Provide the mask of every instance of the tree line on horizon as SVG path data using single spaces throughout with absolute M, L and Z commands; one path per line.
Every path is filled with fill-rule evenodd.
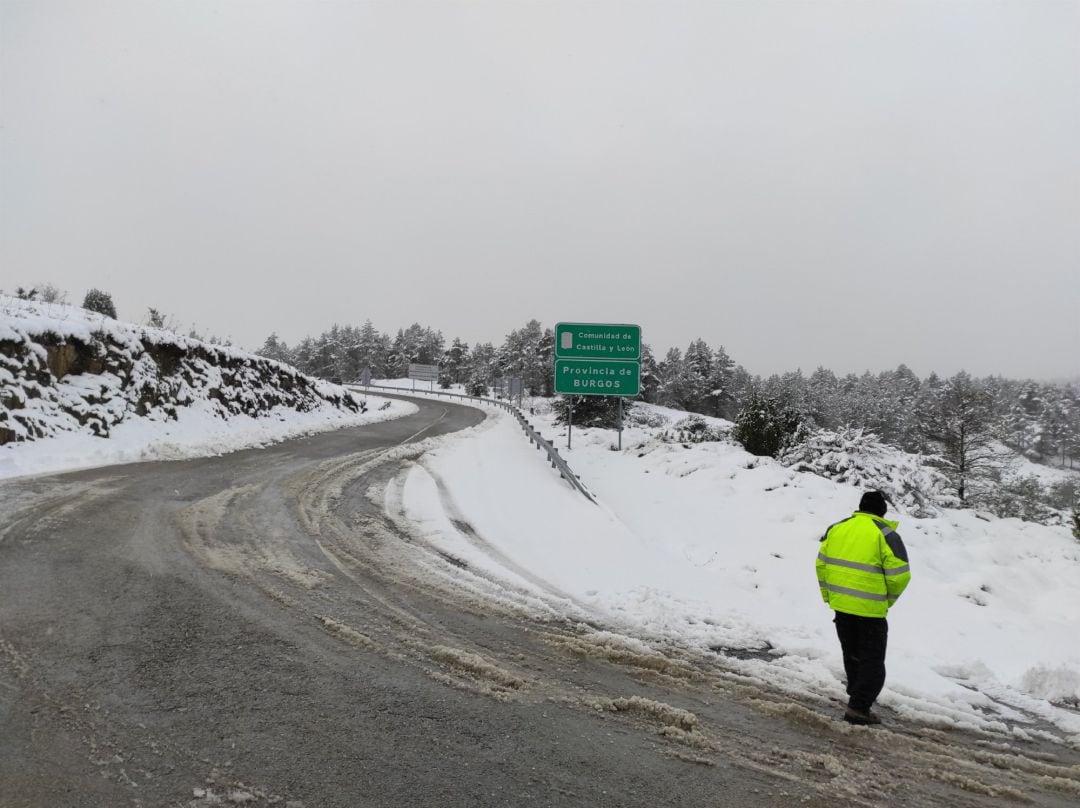
M 906 365 L 877 373 L 839 375 L 821 366 L 807 376 L 800 370 L 763 377 L 750 373 L 720 346 L 713 348 L 703 339 L 694 339 L 685 350 L 671 348 L 658 360 L 647 343 L 642 343 L 640 401 L 735 421 L 751 400 L 756 407 L 764 403 L 794 412 L 799 423 L 824 429 L 859 428 L 874 433 L 880 440 L 909 452 L 925 453 L 955 432 L 968 443 L 985 433 L 1028 458 L 1065 466 L 1080 466 L 1080 385 L 1010 379 L 1000 376 L 976 378 L 963 371 L 945 379 L 933 373 L 922 380 Z M 530 396 L 553 396 L 554 331 L 534 319 L 509 333 L 499 345 L 482 341 L 471 346 L 457 337 L 447 342 L 441 331 L 415 323 L 391 335 L 377 330 L 369 319 L 361 326 L 335 325 L 315 338 L 307 337 L 292 348 L 272 333 L 256 353 L 287 363 L 315 377 L 353 382 L 368 367 L 374 379 L 406 377 L 409 363 L 438 364 L 443 386 L 460 384 L 474 392 L 486 394 L 499 377 L 519 376 Z

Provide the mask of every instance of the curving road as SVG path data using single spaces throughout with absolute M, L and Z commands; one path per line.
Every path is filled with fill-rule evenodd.
M 403 419 L 204 460 L 131 465 L 4 483 L 0 497 L 0 808 L 235 805 L 344 806 L 977 806 L 1016 801 L 1048 806 L 1075 805 L 1080 796 L 1080 754 L 1051 744 L 914 727 L 857 731 L 835 722 L 836 707 L 762 691 L 726 667 L 724 658 L 704 659 L 674 648 L 658 654 L 569 621 L 508 596 L 487 597 L 501 586 L 424 543 L 394 511 L 398 479 L 423 453 L 418 441 L 482 423 L 484 412 L 459 405 L 418 401 L 419 413 Z

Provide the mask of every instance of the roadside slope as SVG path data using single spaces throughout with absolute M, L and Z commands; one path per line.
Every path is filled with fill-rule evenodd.
M 414 405 L 357 395 L 339 386 L 305 376 L 289 366 L 232 348 L 183 337 L 171 332 L 124 323 L 74 306 L 38 303 L 0 295 L 0 478 L 141 460 L 185 458 L 225 452 L 310 433 L 393 418 L 415 411 Z

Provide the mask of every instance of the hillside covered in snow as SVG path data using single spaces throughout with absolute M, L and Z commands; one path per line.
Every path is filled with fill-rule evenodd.
M 168 331 L 129 324 L 74 306 L 0 296 L 0 477 L 147 459 L 168 459 L 215 454 L 308 433 L 395 417 L 412 411 L 412 404 L 369 399 L 333 384 L 308 377 L 287 365 L 225 346 L 206 343 Z

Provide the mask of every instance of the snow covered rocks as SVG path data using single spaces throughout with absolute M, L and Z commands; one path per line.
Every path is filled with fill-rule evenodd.
M 282 404 L 303 413 L 328 403 L 356 413 L 366 406 L 348 391 L 309 378 L 284 365 L 229 348 L 182 337 L 173 333 L 126 324 L 73 306 L 3 298 L 0 325 L 0 443 L 51 437 L 59 432 L 87 430 L 100 437 L 108 437 L 111 428 L 132 414 L 153 419 L 176 418 L 177 410 L 200 399 L 209 400 L 222 418 L 240 414 L 258 416 Z
M 0 296 L 0 476 L 161 457 L 149 447 L 168 443 L 167 458 L 211 454 L 299 434 L 401 415 L 412 409 L 406 405 L 366 417 L 368 402 L 344 388 L 305 376 L 289 366 L 225 346 L 210 344 L 167 331 L 124 323 L 78 307 Z M 109 437 L 112 451 L 85 441 Z M 46 444 L 54 457 L 45 458 Z

